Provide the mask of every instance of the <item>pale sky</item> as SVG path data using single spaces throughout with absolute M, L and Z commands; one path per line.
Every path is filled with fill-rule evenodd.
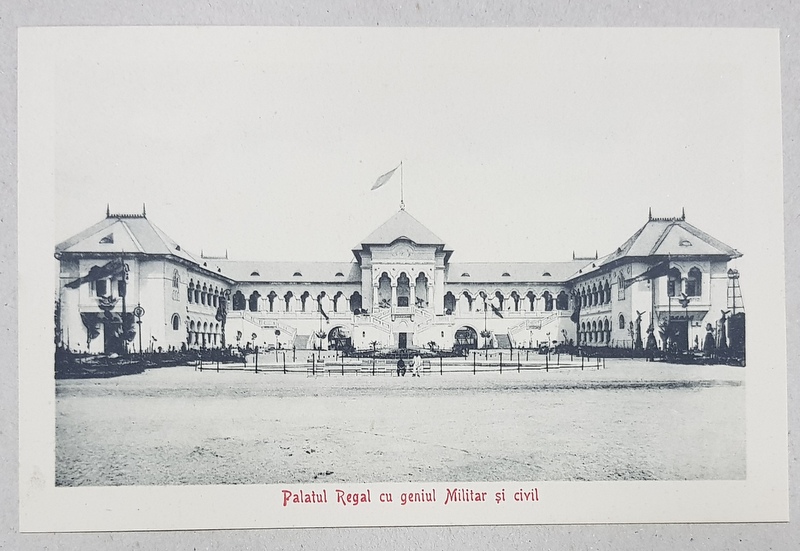
M 369 191 L 376 178 L 403 161 L 406 209 L 455 250 L 453 261 L 549 261 L 612 251 L 646 222 L 649 206 L 655 216 L 676 216 L 685 206 L 688 221 L 756 260 L 771 247 L 759 229 L 780 223 L 780 108 L 777 62 L 764 47 L 764 31 L 752 31 L 753 42 L 723 30 L 349 29 L 291 28 L 102 28 L 56 30 L 54 183 L 56 188 L 56 242 L 103 218 L 108 202 L 113 212 L 139 212 L 144 201 L 150 219 L 189 251 L 255 260 L 350 260 L 351 248 L 399 209 L 399 171 L 383 189 Z

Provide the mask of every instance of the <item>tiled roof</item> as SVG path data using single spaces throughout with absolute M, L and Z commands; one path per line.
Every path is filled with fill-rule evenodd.
M 248 261 L 214 260 L 219 264 L 226 275 L 237 281 L 244 282 L 311 282 L 360 283 L 361 279 L 360 266 L 354 262 L 319 262 L 297 261 Z
M 682 218 L 652 218 L 624 243 L 614 251 L 582 269 L 580 273 L 573 273 L 572 278 L 588 273 L 623 258 L 685 256 L 699 255 L 706 256 L 721 256 L 729 259 L 741 257 L 741 253 L 692 225 Z
M 203 267 L 210 271 L 220 273 L 218 263 L 214 260 L 206 260 L 195 256 L 181 247 L 159 228 L 143 215 L 109 215 L 104 219 L 57 245 L 55 249 L 56 253 L 97 253 L 118 254 L 127 253 L 132 254 L 171 255 Z
M 651 219 L 630 238 L 614 252 L 601 260 L 600 264 L 605 264 L 622 257 L 636 257 L 678 255 L 716 255 L 734 258 L 741 256 L 738 251 L 707 234 L 680 218 L 681 219 Z
M 410 240 L 417 244 L 430 245 L 444 245 L 443 240 L 434 234 L 405 210 L 400 210 L 388 220 L 375 230 L 360 243 L 363 245 L 369 245 L 390 244 L 401 238 L 405 238 Z
M 563 262 L 465 262 L 449 263 L 447 271 L 447 283 L 487 283 L 491 282 L 500 283 L 533 283 L 564 282 L 579 269 L 587 265 L 587 260 L 574 260 Z

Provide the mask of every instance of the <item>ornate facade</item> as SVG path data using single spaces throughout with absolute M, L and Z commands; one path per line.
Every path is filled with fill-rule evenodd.
M 106 218 L 55 247 L 60 265 L 56 340 L 74 350 L 111 353 L 142 348 L 211 348 L 226 345 L 299 348 L 352 346 L 359 349 L 423 347 L 456 348 L 531 346 L 553 342 L 616 347 L 641 347 L 643 331 L 652 325 L 659 347 L 667 337 L 682 350 L 703 342 L 709 322 L 719 332 L 719 311 L 742 308 L 737 272 L 729 270 L 729 262 L 741 254 L 680 218 L 652 218 L 610 255 L 559 262 L 453 262 L 447 244 L 402 208 L 353 249 L 353 262 L 242 261 L 191 255 L 142 214 L 106 214 Z

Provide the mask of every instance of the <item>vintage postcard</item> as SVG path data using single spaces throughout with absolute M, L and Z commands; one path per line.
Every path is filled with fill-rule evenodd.
M 108 28 L 28 28 L 19 30 L 20 521 L 23 532 L 408 525 L 783 521 L 788 519 L 782 164 L 778 32 L 728 29 Z

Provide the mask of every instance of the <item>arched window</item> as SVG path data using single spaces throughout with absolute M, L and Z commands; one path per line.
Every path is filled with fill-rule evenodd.
M 443 304 L 445 312 L 449 311 L 451 313 L 455 311 L 456 307 L 456 301 L 455 297 L 452 292 L 448 291 L 444 296 L 444 304 Z
M 194 301 L 194 285 L 193 281 L 190 280 L 190 282 L 188 288 L 188 295 L 187 293 L 188 302 L 191 303 Z
M 498 302 L 498 306 L 501 313 L 504 309 L 505 298 L 501 292 L 500 291 L 496 291 L 495 296 Z
M 529 311 L 534 311 L 535 307 L 535 305 L 536 295 L 532 292 L 534 291 L 528 291 L 526 294 L 526 298 L 528 298 L 529 302 Z
M 301 302 L 301 310 L 302 312 L 306 312 L 306 306 L 307 300 L 310 296 L 310 292 L 306 291 L 300 296 Z
M 519 307 L 520 297 L 517 291 L 512 291 L 510 295 L 513 301 L 514 305 L 514 310 L 515 312 L 519 311 Z
M 619 317 L 619 329 L 625 329 L 625 320 L 624 315 L 620 314 Z
M 343 292 L 342 291 L 338 291 L 334 296 L 332 300 L 332 304 L 333 310 L 334 312 L 338 312 L 338 305 L 339 299 L 343 296 Z
M 545 311 L 552 311 L 553 309 L 553 300 L 552 296 L 549 291 L 545 291 L 542 296 L 544 300 L 545 306 Z
M 249 275 L 252 277 L 260 277 L 260 273 L 258 271 L 254 271 Z
M 245 305 L 246 301 L 243 293 L 239 290 L 233 295 L 232 304 L 232 310 L 237 311 L 245 310 Z
M 569 298 L 566 292 L 562 290 L 558 295 L 556 301 L 556 310 L 568 310 Z
M 668 273 L 667 289 L 667 293 L 669 297 L 673 297 L 677 296 L 680 292 L 681 272 L 676 268 L 671 268 Z
M 259 310 L 259 300 L 261 295 L 257 291 L 253 291 L 250 296 L 248 301 L 249 303 L 249 311 L 255 312 Z
M 473 298 L 469 293 L 468 291 L 463 291 L 462 295 L 466 298 L 468 305 L 468 311 L 472 311 L 473 305 Z
M 203 304 L 203 305 L 207 304 L 207 286 L 204 284 L 201 291 L 201 304 Z
M 291 291 L 287 291 L 287 293 L 283 297 L 285 305 L 285 311 L 287 312 L 291 311 L 291 301 L 293 297 L 293 293 Z
M 278 295 L 276 294 L 274 290 L 272 290 L 267 296 L 269 307 L 269 312 L 273 312 L 274 310 L 274 303 L 275 297 L 276 299 Z
M 362 309 L 362 297 L 360 293 L 356 291 L 351 296 L 349 299 L 350 307 L 350 312 L 355 312 Z
M 604 285 L 604 303 L 608 304 L 609 303 L 611 302 L 611 292 L 610 285 L 608 281 L 606 281 Z
M 603 328 L 605 333 L 605 341 L 606 343 L 610 343 L 611 339 L 611 322 L 607 319 L 605 319 L 603 324 Z
M 176 331 L 180 329 L 180 316 L 177 314 L 173 314 L 172 319 L 172 329 Z
M 581 306 L 586 308 L 587 304 L 587 297 L 585 288 L 581 290 L 580 298 L 581 302 Z
M 591 291 L 591 305 L 594 306 L 598 304 L 598 295 L 597 286 L 593 284 Z
M 175 269 L 173 273 L 172 284 L 173 289 L 178 289 L 180 286 L 180 277 L 179 273 L 177 269 Z
M 625 300 L 626 293 L 625 288 L 625 284 L 624 275 L 620 274 L 617 281 L 618 289 L 618 300 Z
M 686 292 L 687 296 L 696 296 L 698 297 L 702 295 L 702 272 L 696 267 L 694 267 L 689 270 L 687 277 Z
M 412 306 L 409 304 L 410 294 L 410 280 L 405 272 L 401 272 L 397 280 L 397 306 L 404 307 Z

